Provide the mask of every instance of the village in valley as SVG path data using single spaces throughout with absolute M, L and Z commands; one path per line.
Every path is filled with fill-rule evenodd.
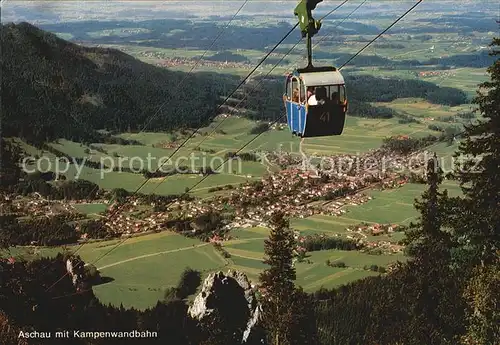
M 359 156 L 345 154 L 319 157 L 322 163 L 315 166 L 299 155 L 286 152 L 259 152 L 260 161 L 283 167 L 279 172 L 265 175 L 259 180 L 225 188 L 214 188 L 214 195 L 208 198 L 173 198 L 166 202 L 131 194 L 119 200 L 110 192 L 99 193 L 93 200 L 49 200 L 37 193 L 24 196 L 4 195 L 0 208 L 4 214 L 14 214 L 18 217 L 49 217 L 61 216 L 73 222 L 80 242 L 99 240 L 87 233 L 82 225 L 89 221 L 98 223 L 106 235 L 101 240 L 109 238 L 139 236 L 164 231 L 174 231 L 189 237 L 195 237 L 207 230 L 196 222 L 197 217 L 213 213 L 223 214 L 222 219 L 200 238 L 206 241 L 218 243 L 223 247 L 225 241 L 237 239 L 239 233 L 232 230 L 258 227 L 269 228 L 268 218 L 274 211 L 281 210 L 290 218 L 305 219 L 314 215 L 341 216 L 348 212 L 347 207 L 359 206 L 373 198 L 363 191 L 370 189 L 389 189 L 398 188 L 409 182 L 409 171 L 423 171 L 426 152 L 407 155 L 396 153 L 386 149 L 376 149 Z M 397 224 L 364 223 L 356 226 L 346 226 L 344 233 L 334 235 L 356 243 L 364 252 L 376 248 L 384 254 L 401 253 L 405 247 L 395 241 L 389 241 L 387 237 L 400 230 Z M 97 213 L 91 219 L 79 212 L 75 205 L 100 204 L 105 205 L 105 210 Z M 305 236 L 296 230 L 296 236 L 299 240 Z M 411 162 L 411 166 L 405 167 L 403 162 Z M 30 245 L 37 245 L 35 240 Z M 344 164 L 344 172 L 340 167 Z

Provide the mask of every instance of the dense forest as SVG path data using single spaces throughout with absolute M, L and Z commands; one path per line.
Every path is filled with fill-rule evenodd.
M 482 117 L 481 121 L 466 127 L 463 140 L 455 156 L 467 157 L 457 165 L 447 177 L 458 181 L 464 196 L 452 196 L 440 186 L 445 177 L 436 156 L 428 161 L 426 177 L 427 189 L 414 204 L 420 215 L 418 222 L 409 224 L 404 241 L 410 259 L 407 264 L 401 264 L 390 274 L 353 283 L 333 291 L 321 291 L 315 294 L 313 300 L 318 330 L 322 330 L 319 344 L 429 344 L 496 345 L 500 337 L 500 316 L 498 312 L 500 275 L 499 236 L 500 214 L 498 206 L 500 202 L 500 180 L 495 168 L 500 162 L 499 142 L 500 131 L 500 61 L 497 57 L 496 62 L 488 69 L 492 80 L 479 86 L 486 90 L 473 100 L 479 107 Z M 493 56 L 499 57 L 500 39 L 495 39 Z M 385 145 L 399 146 L 394 140 L 386 140 Z M 412 146 L 421 144 L 408 142 Z M 481 155 L 480 161 L 474 158 Z
M 240 54 L 236 54 L 229 51 L 224 51 L 211 56 L 203 58 L 206 60 L 213 61 L 233 62 L 246 63 L 250 63 L 249 59 L 244 56 Z M 200 57 L 195 57 L 194 60 L 199 60 Z
M 215 115 L 214 110 L 225 85 L 236 82 L 230 77 L 206 73 L 187 76 L 186 72 L 174 72 L 143 63 L 117 50 L 84 47 L 62 40 L 27 23 L 2 25 L 2 101 L 1 110 L 4 136 L 20 136 L 32 142 L 36 142 L 63 137 L 77 141 L 99 141 L 100 136 L 94 129 L 106 129 L 111 131 L 138 130 L 144 129 L 168 130 L 207 124 Z M 183 86 L 179 92 L 175 88 L 182 80 Z
M 451 55 L 451 56 L 439 58 L 432 58 L 424 61 L 414 60 L 392 60 L 386 57 L 371 55 L 362 55 L 357 57 L 350 65 L 357 67 L 365 67 L 376 66 L 388 69 L 415 70 L 430 69 L 445 69 L 463 67 L 483 68 L 491 65 L 494 61 L 486 49 L 477 53 Z M 353 55 L 345 53 L 333 53 L 322 51 L 318 51 L 313 55 L 318 59 L 331 60 L 335 64 L 339 65 L 348 60 Z M 334 45 L 335 41 L 330 44 Z
M 65 244 L 76 243 L 79 235 L 75 230 L 75 226 L 68 224 L 68 221 L 76 220 L 83 217 L 83 214 L 79 217 L 76 215 L 71 216 L 67 215 L 58 215 L 60 216 L 34 218 L 29 220 L 22 221 L 11 217 L 5 216 L 0 216 L 0 224 L 2 227 L 0 234 L 0 243 L 7 243 L 12 246 L 27 245 L 55 246 Z

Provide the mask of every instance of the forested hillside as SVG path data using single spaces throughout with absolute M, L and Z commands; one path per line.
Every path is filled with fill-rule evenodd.
M 350 63 L 351 66 L 362 67 L 377 66 L 384 69 L 413 69 L 417 67 L 425 67 L 425 69 L 432 69 L 436 68 L 443 69 L 448 69 L 452 67 L 466 67 L 483 68 L 492 64 L 495 60 L 489 55 L 488 51 L 484 50 L 476 53 L 451 55 L 451 56 L 439 58 L 431 58 L 424 61 L 420 61 L 415 59 L 411 60 L 394 60 L 382 56 L 374 55 L 360 55 Z M 315 58 L 335 61 L 335 64 L 340 64 L 349 59 L 353 55 L 346 53 L 338 53 L 327 51 L 316 51 Z M 322 46 L 335 45 L 340 43 L 334 41 L 322 43 Z M 277 51 L 281 53 L 286 53 L 287 48 L 278 48 Z M 399 49 L 404 49 L 399 46 L 393 44 L 392 47 Z M 387 47 L 392 45 L 386 44 Z
M 190 75 L 153 66 L 142 62 L 118 50 L 80 46 L 66 41 L 26 23 L 2 25 L 2 116 L 4 136 L 20 136 L 31 142 L 38 142 L 60 138 L 65 138 L 76 141 L 102 141 L 102 135 L 95 131 L 102 128 L 112 132 L 136 130 L 165 131 L 189 127 L 193 128 L 208 123 L 216 114 L 215 110 L 223 95 L 233 89 L 238 83 L 237 77 L 214 73 L 198 73 Z M 422 97 L 433 103 L 455 105 L 467 102 L 466 96 L 462 91 L 451 88 L 442 88 L 431 83 L 414 80 L 385 79 L 366 76 L 346 76 L 350 104 L 349 115 L 354 116 L 389 118 L 393 116 L 393 110 L 373 107 L 366 102 L 378 102 L 391 101 L 400 97 Z M 285 112 L 281 100 L 283 89 L 281 78 L 261 80 L 257 78 L 252 82 L 247 83 L 239 95 L 246 100 L 237 106 L 254 110 L 247 115 L 256 120 L 276 120 Z M 183 86 L 176 90 L 181 81 Z
M 26 23 L 1 25 L 2 49 L 1 59 L 2 81 L 2 135 L 7 136 L 21 136 L 31 141 L 39 141 L 63 137 L 74 140 L 98 140 L 95 129 L 106 129 L 111 131 L 140 130 L 147 126 L 147 130 L 164 130 L 198 126 L 214 116 L 214 109 L 225 85 L 236 83 L 230 77 L 210 73 L 191 75 L 184 81 L 180 90 L 176 90 L 177 86 L 188 74 L 181 72 L 175 72 L 149 65 L 117 50 L 85 47 L 68 42 Z M 165 105 L 160 109 L 161 104 L 166 101 Z

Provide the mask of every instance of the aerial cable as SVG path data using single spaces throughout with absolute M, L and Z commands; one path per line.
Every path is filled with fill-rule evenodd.
M 391 28 L 404 17 L 412 11 L 416 6 L 420 4 L 423 0 L 419 0 L 419 1 L 401 16 L 388 27 L 384 30 L 368 44 L 342 65 L 339 69 L 343 67 L 344 67 L 363 51 L 365 49 L 377 39 L 379 38 L 386 32 Z M 280 117 L 280 118 L 269 125 L 269 127 L 271 127 L 285 117 L 286 117 L 286 113 Z M 364 1 L 362 4 L 358 6 L 358 8 L 364 3 Z
M 350 0 L 346 0 L 344 1 L 339 5 L 330 11 L 325 15 L 318 20 L 321 21 L 330 15 L 334 12 L 339 8 L 344 5 L 347 1 L 348 1 Z
M 218 106 L 214 113 L 216 113 L 227 101 L 256 70 L 267 58 L 293 31 L 299 24 L 297 23 L 266 55 L 239 84 L 226 98 L 222 104 Z M 166 161 L 167 162 L 193 137 L 203 125 L 199 125 L 201 126 L 193 131 L 189 137 L 185 139 L 181 145 L 176 148 Z M 139 192 L 147 183 L 151 178 L 150 177 L 140 184 L 139 188 L 132 193 L 132 197 Z M 67 275 L 67 273 L 47 289 L 47 291 L 49 290 Z M 108 216 L 108 219 L 112 218 L 122 207 L 118 207 L 115 212 Z M 85 243 L 83 243 L 78 249 L 71 254 L 74 255 L 83 247 Z M 159 171 L 165 163 L 164 163 L 155 170 Z M 164 181 L 167 176 L 166 175 L 158 185 Z M 90 194 L 94 193 L 92 191 Z
M 227 101 L 246 81 L 257 69 L 270 55 L 274 51 L 293 31 L 299 24 L 299 22 L 292 27 L 284 37 L 280 40 L 252 70 L 238 85 L 226 98 L 222 104 L 218 106 L 214 113 L 216 113 Z M 188 138 L 183 141 L 181 145 L 176 148 L 166 161 L 167 162 L 194 136 L 203 125 L 201 125 L 196 129 L 194 130 Z M 139 188 L 132 193 L 132 197 L 139 192 L 147 183 L 152 177 L 148 177 L 144 182 L 140 184 Z M 66 274 L 48 288 L 46 291 L 50 290 L 54 286 L 68 274 L 68 271 Z M 111 213 L 108 217 L 108 219 L 112 218 L 122 207 L 118 207 L 115 212 Z M 71 254 L 74 255 L 83 247 L 85 243 L 84 243 Z M 159 170 L 165 163 L 157 167 L 156 171 L 160 171 Z M 95 190 L 94 190 L 88 195 L 90 196 Z M 159 112 L 157 111 L 154 117 Z M 243 6 L 238 10 L 239 12 Z M 245 3 L 249 1 L 248 0 L 245 1 Z M 164 102 L 163 106 L 167 102 Z M 164 178 L 162 182 L 166 179 Z
M 127 237 L 119 242 L 109 250 L 92 262 L 90 264 L 92 265 L 99 261 L 124 243 L 130 238 Z M 181 199 L 211 175 L 205 175 L 202 179 L 182 194 L 178 199 Z M 261 135 L 266 132 L 263 132 L 258 134 L 239 149 L 235 154 L 239 153 L 242 150 L 254 141 Z M 69 274 L 67 271 L 65 274 L 48 288 L 47 287 L 46 292 L 47 292 L 57 284 Z M 215 170 L 219 169 L 222 166 L 229 161 L 233 157 L 228 157 L 225 161 L 220 164 Z M 280 118 L 269 125 L 269 129 L 273 125 L 277 123 L 287 115 L 285 114 L 280 117 Z M 83 243 L 73 254 L 73 256 L 77 252 L 83 247 L 85 243 Z M 168 206 L 173 203 L 173 201 L 166 205 Z M 112 216 L 108 217 L 109 218 Z
M 293 31 L 299 24 L 297 22 L 280 41 L 271 49 L 251 71 L 239 84 L 224 100 L 216 109 L 215 112 L 216 115 L 220 109 L 236 92 L 248 79 L 257 69 L 277 48 Z M 190 134 L 174 151 L 167 160 L 167 162 L 204 126 L 201 125 Z M 296 46 L 301 41 L 299 40 L 280 60 L 266 75 L 267 76 Z M 325 18 L 349 1 L 350 0 L 344 0 L 341 4 L 336 7 L 320 19 Z M 137 193 L 146 185 L 150 178 L 145 180 L 133 194 L 133 195 Z M 240 11 L 243 7 L 249 0 L 246 0 L 244 4 L 240 7 L 229 23 L 225 26 L 227 27 Z M 163 180 L 159 183 L 157 185 L 154 190 L 156 190 L 158 187 L 164 180 L 168 176 L 165 176 Z M 157 168 L 157 172 L 164 165 L 164 164 Z M 215 128 L 221 125 L 224 120 Z M 219 34 L 220 37 L 221 32 L 222 34 L 223 29 Z M 196 147 L 197 149 L 201 143 Z M 201 57 L 198 61 L 201 61 Z M 193 67 L 190 72 L 194 69 Z M 239 105 L 242 101 L 237 104 Z M 162 106 L 167 103 L 165 102 Z M 188 77 L 186 76 L 184 80 Z
M 421 3 L 424 0 L 420 0 L 395 21 L 388 27 L 373 39 L 354 55 L 341 66 L 340 66 L 339 70 L 346 66 L 349 63 L 355 58 L 370 45 L 376 40 L 379 38 L 386 32 L 402 19 Z
M 176 90 L 180 88 L 180 87 L 184 82 L 191 74 L 195 68 L 196 68 L 203 58 L 214 45 L 229 26 L 247 3 L 250 0 L 245 0 L 232 17 L 226 24 L 219 32 L 217 36 L 213 39 L 210 45 L 204 52 L 201 57 L 197 60 L 195 64 L 184 77 L 181 81 L 177 86 Z M 161 110 L 168 102 L 164 101 L 160 106 L 153 116 L 151 116 L 147 122 L 143 127 L 139 133 L 143 132 L 151 122 L 159 113 Z M 168 162 L 172 158 L 175 153 L 182 147 L 182 145 L 176 149 L 170 156 L 167 160 Z M 133 195 L 137 193 L 146 183 L 143 183 L 133 194 Z M 96 191 L 95 187 L 89 194 L 88 197 L 90 197 Z M 73 255 L 80 250 L 83 244 L 73 253 Z M 147 179 L 145 182 L 149 181 Z M 112 214 L 110 217 L 114 216 Z
M 176 91 L 178 91 L 183 83 L 191 74 L 205 56 L 208 53 L 224 32 L 229 26 L 247 3 L 250 0 L 245 0 L 244 2 L 232 17 L 227 23 L 219 32 L 217 36 L 212 41 L 210 45 L 203 53 L 196 62 L 195 64 L 184 77 L 178 85 L 177 83 Z M 142 133 L 147 127 L 156 117 L 163 108 L 169 101 L 164 101 L 155 113 L 149 119 L 143 127 L 139 133 Z
M 427 145 L 416 151 L 412 153 L 412 155 L 416 155 L 417 154 L 422 153 L 432 147 L 443 143 L 439 141 L 431 144 Z M 356 189 L 356 194 L 361 192 L 372 188 L 373 186 L 385 181 L 388 179 L 384 179 L 384 180 L 374 183 L 368 185 L 357 190 Z M 343 198 L 340 196 L 326 202 L 321 205 L 324 206 L 328 204 L 341 198 Z M 467 131 L 463 131 L 456 134 L 454 135 L 457 137 L 461 136 L 463 134 Z
M 265 78 L 283 61 L 285 57 L 289 55 L 302 40 L 301 37 L 281 58 L 266 74 L 249 92 L 249 94 L 256 90 L 260 85 Z M 217 125 L 210 133 L 210 134 L 201 141 L 193 150 L 195 150 L 200 147 L 202 143 L 206 141 L 222 124 L 227 118 L 227 117 L 221 120 Z M 333 28 L 335 28 L 342 24 L 346 20 L 368 0 L 364 0 L 361 4 L 338 24 Z M 350 0 L 346 0 L 328 13 L 328 14 L 324 16 L 319 20 L 322 20 L 327 17 L 343 5 Z M 238 102 L 234 108 L 238 108 L 241 103 L 247 98 L 247 94 Z M 289 68 L 287 67 L 284 69 L 286 70 Z M 314 46 L 316 47 L 319 43 Z M 156 190 L 158 186 L 154 189 Z
M 367 0 L 364 0 L 339 23 L 332 29 L 335 29 L 337 28 L 342 24 L 364 4 L 365 4 Z M 333 34 L 329 35 L 321 36 L 321 37 L 317 43 L 313 46 L 313 49 L 317 47 L 323 41 L 328 37 L 330 37 L 334 35 L 335 34 Z
M 260 81 L 238 102 L 234 108 L 237 109 L 243 101 L 245 101 L 249 94 L 256 90 L 260 85 L 265 78 L 269 76 L 269 75 L 285 58 L 287 56 L 291 53 L 300 42 L 302 40 L 300 40 L 289 49 L 287 53 L 283 55 L 279 61 L 268 71 L 264 77 L 262 77 Z M 209 138 L 223 123 L 227 118 L 227 117 L 221 120 L 213 130 L 192 150 L 195 150 L 200 147 L 202 143 Z M 234 110 L 230 112 L 234 112 Z
M 298 23 L 293 26 L 283 38 L 275 45 L 247 75 L 224 100 L 215 110 L 215 116 L 222 107 L 238 90 L 250 77 L 257 69 L 277 48 L 293 31 L 299 24 Z M 197 133 L 203 126 L 202 124 L 192 132 L 174 151 L 167 160 L 168 161 Z M 139 188 L 134 194 L 140 190 L 147 183 L 149 179 L 147 179 Z M 158 171 L 163 165 L 163 164 L 156 170 Z M 345 0 L 344 3 L 348 1 L 350 0 Z
M 298 25 L 298 22 L 286 35 L 266 56 L 252 71 L 243 81 L 229 96 L 232 96 L 235 92 L 248 78 L 255 71 L 259 65 L 263 63 L 264 61 L 277 47 Z M 106 256 L 111 252 L 128 240 L 128 238 L 121 241 L 95 260 L 92 265 Z M 178 198 L 181 199 L 210 176 L 211 175 L 205 175 L 201 180 L 196 183 L 183 194 Z M 263 132 L 258 134 L 253 138 L 241 147 L 235 154 L 237 154 L 243 149 L 253 142 L 265 132 Z M 270 128 L 274 125 L 278 123 L 284 118 L 286 117 L 286 113 L 279 118 L 267 126 Z M 228 157 L 225 161 L 218 166 L 215 170 L 219 169 L 222 166 L 233 157 Z M 164 177 L 162 181 L 156 186 L 155 190 L 159 185 L 165 181 L 166 177 Z M 138 190 L 149 181 L 149 177 L 142 185 Z M 227 97 L 224 103 L 230 98 L 230 97 Z M 341 5 L 348 1 L 349 0 L 345 0 Z M 196 133 L 198 129 L 193 132 L 193 134 Z M 171 201 L 167 206 L 172 203 Z M 338 5 L 336 9 L 340 7 Z M 332 13 L 333 11 L 329 12 Z
M 345 62 L 342 66 L 338 68 L 338 70 L 342 69 L 344 67 L 353 60 L 363 51 L 370 45 L 379 38 L 386 32 L 407 15 L 423 1 L 424 0 L 419 0 L 418 2 L 413 5 L 413 6 L 397 19 L 390 25 L 380 33 L 373 39 L 360 50 Z M 355 10 L 356 11 L 360 6 L 364 4 L 365 1 L 359 5 Z M 354 11 L 348 15 L 350 16 Z M 283 115 L 286 116 L 286 113 Z
M 402 16 L 400 17 L 386 29 L 368 44 L 345 63 L 341 66 L 344 67 L 365 49 L 369 45 L 379 38 L 384 33 L 395 25 L 400 20 L 414 9 L 414 8 L 424 0 L 420 0 Z M 236 91 L 251 75 L 277 47 L 282 42 L 286 39 L 289 35 L 298 25 L 298 22 L 271 51 L 259 63 L 247 76 L 229 96 L 232 96 Z M 91 263 L 93 264 L 100 260 L 128 240 L 128 237 L 114 246 L 108 251 Z M 180 200 L 194 188 L 211 175 L 208 174 L 181 195 Z M 266 132 L 263 132 L 258 134 L 239 149 L 235 154 L 239 153 L 243 149 L 259 137 Z M 286 113 L 279 118 L 267 126 L 269 128 L 278 123 L 284 118 L 286 117 Z M 45 290 L 48 291 L 66 276 L 70 273 L 66 272 L 61 278 Z M 223 165 L 233 157 L 228 157 L 223 163 L 218 166 L 215 170 L 219 169 Z M 148 178 L 132 196 L 136 194 L 150 179 Z M 73 254 L 73 255 L 83 247 L 85 243 L 84 242 Z M 191 136 L 199 130 L 198 127 Z M 225 101 L 227 101 L 230 97 L 227 97 Z M 111 218 L 114 214 L 113 214 L 107 218 Z M 167 206 L 172 203 L 171 201 Z M 121 208 L 117 208 L 118 211 Z
M 219 105 L 215 111 L 216 113 L 227 101 L 248 78 L 263 62 L 276 48 L 280 44 L 283 42 L 290 33 L 290 31 L 266 56 L 238 86 L 231 93 L 224 101 L 221 105 Z M 183 141 L 170 155 L 167 159 L 166 162 L 170 161 L 170 160 L 203 126 L 202 123 L 197 129 L 192 132 L 190 136 Z M 199 63 L 204 55 L 213 45 L 223 32 L 228 26 L 249 0 L 245 0 L 238 10 L 232 18 L 227 24 L 219 33 L 215 40 L 213 41 L 211 45 L 200 58 L 197 63 Z M 132 195 L 134 195 L 140 191 L 147 183 L 151 178 L 147 178 Z M 149 124 L 153 118 L 157 115 L 159 111 L 167 102 L 166 100 L 157 112 L 150 119 Z M 196 66 L 196 64 L 184 78 L 179 85 L 186 79 Z M 162 168 L 165 163 L 164 163 L 156 169 L 156 173 Z M 142 132 L 145 127 L 140 131 Z
M 177 86 L 177 90 L 182 84 L 186 80 L 208 52 L 214 45 L 220 37 L 248 2 L 250 0 L 245 0 L 243 3 L 232 17 L 220 31 L 213 41 L 212 39 L 211 45 L 206 49 L 202 55 L 195 64 Z M 163 107 L 169 102 L 165 101 L 160 106 L 153 116 L 149 118 L 148 122 L 146 124 L 140 132 L 143 132 L 146 128 L 151 122 L 158 114 Z M 172 158 L 185 143 L 184 143 L 176 149 L 169 157 L 167 160 L 168 162 Z M 136 190 L 133 194 L 137 193 L 144 185 L 145 183 L 140 185 L 139 189 Z M 89 193 L 88 198 L 97 190 L 94 189 Z

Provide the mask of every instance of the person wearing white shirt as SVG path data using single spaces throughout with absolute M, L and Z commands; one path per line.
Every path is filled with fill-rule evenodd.
M 308 104 L 312 106 L 319 105 L 323 105 L 325 104 L 326 94 L 326 89 L 323 87 L 317 87 L 315 91 L 308 99 Z
M 308 105 L 314 106 L 312 105 L 317 105 L 317 101 L 315 96 L 314 93 L 314 88 L 312 87 L 308 87 L 307 92 L 307 101 Z
M 313 94 L 309 97 L 308 101 L 308 105 L 314 106 L 319 104 L 317 103 L 319 102 L 317 102 L 315 94 Z

